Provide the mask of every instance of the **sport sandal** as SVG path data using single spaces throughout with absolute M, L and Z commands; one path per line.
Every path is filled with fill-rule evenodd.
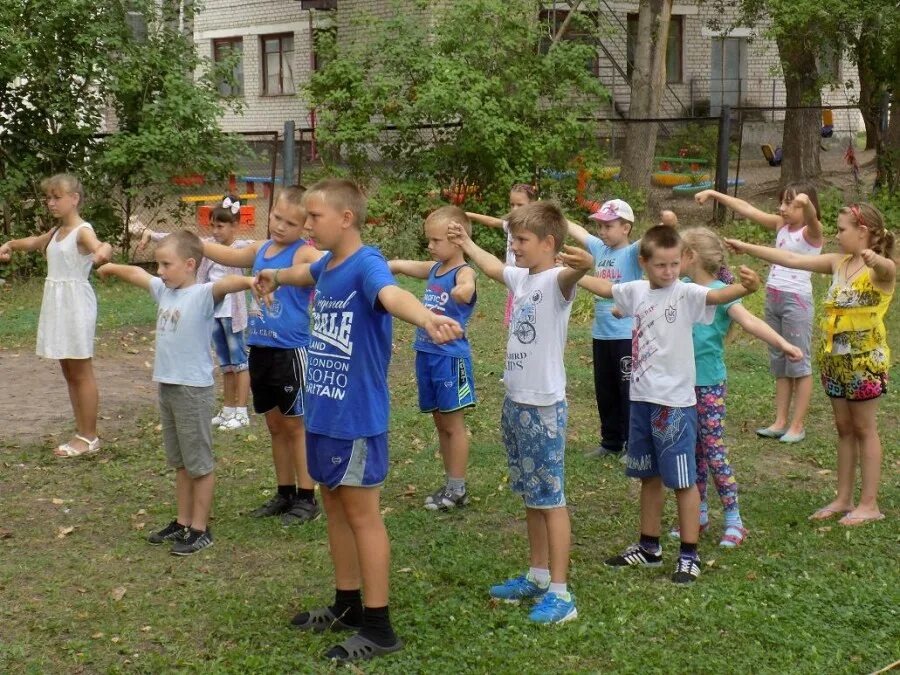
M 294 616 L 291 622 L 292 626 L 300 630 L 305 630 L 315 632 L 324 632 L 328 630 L 336 631 L 349 630 L 359 630 L 360 626 L 353 626 L 342 621 L 341 617 L 336 616 L 330 607 L 323 607 L 315 609 L 301 612 Z M 300 618 L 307 614 L 304 620 Z
M 403 642 L 398 638 L 394 644 L 389 646 L 382 646 L 356 633 L 339 644 L 329 649 L 325 656 L 341 664 L 354 661 L 367 660 L 399 651 L 403 648 Z M 331 655 L 338 648 L 343 649 L 347 656 Z

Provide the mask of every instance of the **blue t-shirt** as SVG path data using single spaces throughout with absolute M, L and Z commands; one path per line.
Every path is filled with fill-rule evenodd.
M 158 304 L 153 380 L 160 383 L 204 387 L 214 385 L 213 364 L 210 347 L 214 323 L 215 305 L 212 291 L 213 283 L 196 284 L 183 288 L 173 289 L 166 287 L 163 281 L 157 277 L 152 277 L 149 292 Z
M 731 319 L 728 313 L 729 307 L 741 301 L 739 299 L 729 303 L 717 305 L 712 323 L 708 324 L 695 323 L 692 330 L 697 386 L 711 386 L 724 383 L 726 379 L 726 368 L 724 360 L 724 342 L 731 325 Z M 707 285 L 711 289 L 723 288 L 727 285 L 717 279 Z
M 397 284 L 385 260 L 377 249 L 365 245 L 332 269 L 327 269 L 333 255 L 328 253 L 310 267 L 310 273 L 316 282 L 313 298 L 312 330 L 308 353 L 308 369 L 306 382 L 305 417 L 306 428 L 311 432 L 335 438 L 350 440 L 379 435 L 388 431 L 389 405 L 387 377 L 392 345 L 392 318 L 379 303 L 378 294 L 384 287 Z
M 443 263 L 436 262 L 430 271 L 423 297 L 423 304 L 429 311 L 455 319 L 464 330 L 475 307 L 476 297 L 474 293 L 469 303 L 460 303 L 453 299 L 450 294 L 455 285 L 458 272 L 469 265 L 461 265 L 448 271 L 441 275 L 436 274 Z M 435 344 L 423 328 L 417 328 L 414 346 L 414 350 L 462 358 L 469 358 L 471 354 L 467 336 L 444 344 Z
M 589 235 L 587 239 L 587 247 L 594 258 L 595 276 L 608 280 L 614 284 L 638 280 L 642 279 L 642 270 L 638 261 L 639 241 L 617 249 L 612 249 L 607 246 L 597 236 Z M 617 318 L 611 315 L 614 304 L 613 300 L 595 296 L 595 316 L 592 331 L 592 338 L 607 340 L 630 340 L 632 336 L 633 321 L 631 317 Z
M 248 344 L 252 346 L 261 346 L 288 349 L 307 346 L 309 342 L 309 306 L 312 289 L 293 286 L 280 286 L 274 292 L 271 307 L 261 302 L 257 312 L 251 312 L 248 318 Z M 307 243 L 303 240 L 295 241 L 268 259 L 264 255 L 273 242 L 269 240 L 260 247 L 256 255 L 253 266 L 254 276 L 262 269 L 284 269 L 293 266 L 294 255 L 299 248 Z

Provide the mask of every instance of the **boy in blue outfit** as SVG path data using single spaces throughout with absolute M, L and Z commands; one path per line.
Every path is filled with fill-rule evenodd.
M 307 457 L 310 475 L 319 483 L 328 524 L 330 549 L 335 571 L 336 591 L 334 605 L 299 613 L 291 623 L 303 630 L 354 630 L 356 634 L 325 652 L 325 657 L 342 662 L 371 658 L 403 648 L 391 625 L 388 609 L 389 541 L 380 510 L 380 490 L 387 474 L 389 402 L 387 376 L 392 344 L 392 315 L 425 329 L 430 338 L 438 345 L 463 336 L 456 320 L 430 312 L 410 293 L 397 287 L 386 261 L 376 249 L 362 245 L 360 228 L 365 221 L 366 199 L 354 182 L 330 178 L 311 187 L 305 196 L 308 224 L 318 245 L 329 253 L 313 264 L 296 265 L 288 269 L 259 271 L 256 280 L 256 293 L 267 296 L 281 285 L 315 286 L 306 396 Z M 365 589 L 365 605 L 360 590 Z
M 758 276 L 747 267 L 740 268 L 741 283 L 714 289 L 680 281 L 682 243 L 676 229 L 660 224 L 646 231 L 640 243 L 639 261 L 648 279 L 618 284 L 596 277 L 584 278 L 580 285 L 601 297 L 613 299 L 623 315 L 635 317 L 632 344 L 631 410 L 629 440 L 626 456 L 626 475 L 641 479 L 639 542 L 629 547 L 620 555 L 606 559 L 605 564 L 616 568 L 637 565 L 657 567 L 662 563 L 660 536 L 665 486 L 675 490 L 681 539 L 680 553 L 672 578 L 676 584 L 692 583 L 700 574 L 700 560 L 697 551 L 700 499 L 696 484 L 696 456 L 697 421 L 692 330 L 695 323 L 710 324 L 715 316 L 715 305 L 726 304 L 757 290 L 760 284 Z
M 157 249 L 158 278 L 139 267 L 109 263 L 99 268 L 97 273 L 103 278 L 114 276 L 149 291 L 158 305 L 153 380 L 159 383 L 159 403 L 162 431 L 168 464 L 176 469 L 177 518 L 147 539 L 152 544 L 171 542 L 173 555 L 186 556 L 212 545 L 213 539 L 208 523 L 214 487 L 211 423 L 215 401 L 212 357 L 209 349 L 216 310 L 227 294 L 249 290 L 253 281 L 248 277 L 228 275 L 213 283 L 196 284 L 196 275 L 203 253 L 201 240 L 191 232 L 180 231 L 163 238 Z
M 414 347 L 416 354 L 416 373 L 420 411 L 432 414 L 437 430 L 447 483 L 426 498 L 424 506 L 430 510 L 446 510 L 466 506 L 469 500 L 465 482 L 469 451 L 469 443 L 463 410 L 476 404 L 470 347 L 466 337 L 444 344 L 435 344 L 423 328 L 416 330 Z M 474 308 L 476 299 L 475 272 L 465 261 L 462 249 L 448 239 L 448 226 L 455 221 L 471 234 L 471 224 L 465 212 L 454 206 L 446 206 L 433 211 L 425 221 L 424 230 L 428 243 L 428 250 L 435 262 L 393 260 L 388 263 L 392 272 L 427 280 L 423 301 L 424 306 L 432 312 L 455 319 L 465 329 Z
M 536 202 L 517 208 L 509 217 L 508 226 L 516 266 L 508 266 L 476 245 L 461 225 L 451 224 L 450 237 L 488 277 L 505 284 L 514 296 L 508 336 L 504 381 L 506 392 L 501 419 L 503 439 L 508 455 L 510 487 L 524 498 L 530 553 L 530 568 L 527 573 L 490 588 L 491 597 L 510 602 L 531 599 L 539 600 L 528 616 L 537 623 L 559 623 L 577 618 L 577 609 L 567 586 L 571 533 L 570 522 L 564 494 L 564 463 L 567 420 L 566 377 L 563 360 L 569 318 L 578 280 L 593 267 L 589 252 L 569 246 L 561 255 L 568 223 L 556 203 Z M 567 267 L 555 266 L 558 254 Z

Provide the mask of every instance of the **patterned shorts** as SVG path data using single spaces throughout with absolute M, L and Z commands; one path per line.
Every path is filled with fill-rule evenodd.
M 516 403 L 507 398 L 503 402 L 501 424 L 504 444 L 507 450 L 511 491 L 522 495 L 527 508 L 555 508 L 565 506 L 564 480 L 565 441 L 567 425 L 567 404 L 564 400 L 548 406 L 532 406 Z
M 631 401 L 630 428 L 626 459 L 626 476 L 640 478 L 661 477 L 665 486 L 671 489 L 684 489 L 696 484 L 696 463 L 695 448 L 697 436 L 697 407 L 673 407 L 640 401 Z
M 867 352 L 856 354 L 819 354 L 820 379 L 827 395 L 833 398 L 843 398 L 849 401 L 864 401 L 877 398 L 887 392 L 888 368 L 887 355 L 884 349 L 875 349 Z

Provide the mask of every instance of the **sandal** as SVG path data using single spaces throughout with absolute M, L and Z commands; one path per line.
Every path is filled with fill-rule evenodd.
M 726 528 L 722 538 L 719 543 L 719 547 L 730 548 L 740 546 L 749 534 L 748 530 L 741 526 L 730 525 Z
M 828 506 L 817 509 L 814 513 L 807 518 L 811 521 L 816 521 L 829 519 L 837 515 L 845 516 L 851 512 L 851 510 L 837 509 Z
M 327 651 L 325 657 L 336 661 L 341 664 L 353 661 L 365 660 L 399 651 L 404 646 L 399 637 L 393 646 L 381 646 L 357 633 Z
M 300 630 L 308 630 L 314 632 L 323 632 L 329 630 L 337 631 L 344 630 L 359 630 L 360 626 L 351 625 L 342 621 L 340 617 L 336 616 L 333 612 L 330 607 L 323 607 L 305 612 L 298 613 L 291 621 L 292 626 Z M 306 615 L 305 619 L 300 618 Z
M 53 451 L 55 456 L 59 458 L 69 458 L 96 454 L 100 448 L 100 440 L 98 436 L 91 440 L 78 434 L 74 435 L 76 439 L 84 442 L 87 446 L 84 450 L 80 450 L 67 442 L 59 446 Z
M 864 525 L 868 523 L 880 521 L 885 519 L 885 515 L 882 513 L 870 516 L 851 516 L 849 513 L 838 521 L 840 525 L 848 527 L 854 527 Z

